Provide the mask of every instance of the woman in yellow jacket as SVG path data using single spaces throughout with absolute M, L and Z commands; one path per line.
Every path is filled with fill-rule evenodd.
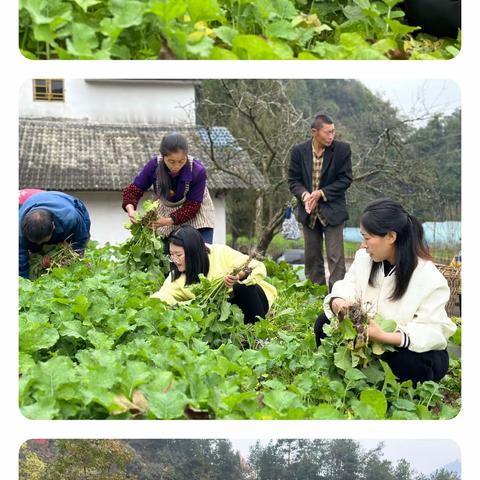
M 226 286 L 231 290 L 231 297 L 230 302 L 239 306 L 243 313 L 245 323 L 254 323 L 260 317 L 264 319 L 277 295 L 275 287 L 265 281 L 266 269 L 262 262 L 252 259 L 249 264 L 249 271 L 242 270 L 236 275 L 231 275 L 234 269 L 242 267 L 248 259 L 247 256 L 225 245 L 206 245 L 198 231 L 188 225 L 184 225 L 172 233 L 167 240 L 171 265 L 171 272 L 158 292 L 151 296 L 170 304 L 194 299 L 195 297 L 190 287 L 199 282 L 199 274 L 203 274 L 207 279 L 212 280 L 222 277 Z

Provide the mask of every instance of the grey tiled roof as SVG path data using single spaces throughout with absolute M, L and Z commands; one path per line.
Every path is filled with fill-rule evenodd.
M 260 189 L 265 188 L 265 181 L 247 154 L 239 147 L 230 132 L 225 127 L 216 127 L 208 131 L 201 127 L 185 127 L 144 124 L 103 124 L 91 122 L 85 119 L 39 118 L 21 118 L 19 137 L 19 188 L 41 188 L 50 190 L 103 191 L 119 191 L 132 182 L 135 176 L 153 155 L 158 153 L 161 140 L 166 133 L 176 131 L 186 135 L 189 145 L 189 153 L 200 160 L 207 167 L 209 187 L 215 190 L 221 190 L 255 188 Z M 217 166 L 209 157 L 212 143 Z

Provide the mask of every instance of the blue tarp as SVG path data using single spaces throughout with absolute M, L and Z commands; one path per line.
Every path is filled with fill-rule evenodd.
M 426 243 L 433 245 L 446 244 L 450 245 L 455 244 L 459 244 L 461 241 L 461 222 L 424 222 L 423 226 L 425 234 Z M 349 227 L 344 229 L 344 238 L 346 241 L 361 242 L 362 239 L 359 228 Z

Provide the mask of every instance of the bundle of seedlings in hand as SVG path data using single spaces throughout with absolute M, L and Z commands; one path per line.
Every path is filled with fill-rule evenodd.
M 337 333 L 334 335 L 337 339 L 338 345 L 342 345 L 348 349 L 356 358 L 361 359 L 364 367 L 366 367 L 375 355 L 380 355 L 387 351 L 393 350 L 393 347 L 375 342 L 369 340 L 368 330 L 371 314 L 368 309 L 358 300 L 346 308 L 340 310 L 337 316 L 338 322 L 334 329 Z M 396 328 L 396 321 L 385 319 L 378 314 L 374 316 L 374 320 L 384 332 L 393 332 Z
M 80 256 L 72 247 L 68 240 L 61 243 L 54 245 L 48 245 L 42 248 L 41 253 L 30 255 L 30 278 L 33 279 L 37 278 L 42 274 L 50 272 L 53 267 L 65 267 L 69 266 L 80 258 Z
M 150 201 L 146 200 L 143 205 L 144 211 L 143 215 L 136 211 L 135 218 L 136 216 L 136 223 L 133 222 L 126 227 L 131 231 L 132 237 L 130 245 L 148 246 L 151 242 L 152 236 L 156 237 L 154 224 L 158 217 L 158 213 L 159 201 Z
M 159 201 L 146 201 L 143 203 L 144 214 L 136 213 L 136 217 L 137 223 L 126 224 L 126 228 L 130 230 L 132 237 L 123 244 L 120 248 L 120 252 L 126 256 L 127 263 L 130 263 L 145 269 L 149 268 L 153 264 L 158 265 L 161 263 L 167 273 L 168 269 L 168 263 L 163 253 L 163 244 L 160 238 L 155 231 L 155 221 L 158 217 L 158 213 Z
M 220 305 L 222 302 L 227 300 L 229 295 L 229 290 L 224 281 L 224 277 L 220 277 L 212 280 L 209 280 L 202 275 L 200 275 L 200 283 L 192 289 L 200 306 L 206 306 L 210 304 Z M 248 278 L 253 269 L 249 265 L 252 260 L 257 257 L 257 253 L 254 251 L 249 256 L 247 260 L 241 266 L 234 269 L 229 275 L 235 276 L 239 275 L 239 273 L 243 271 L 245 275 L 242 279 Z
M 351 321 L 352 325 L 356 332 L 356 337 L 353 344 L 353 349 L 357 350 L 368 345 L 368 329 L 369 321 L 368 317 L 367 312 L 363 307 L 360 301 L 358 300 L 347 308 L 346 315 Z

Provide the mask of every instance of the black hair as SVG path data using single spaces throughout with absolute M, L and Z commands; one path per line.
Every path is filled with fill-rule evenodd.
M 185 271 L 186 279 L 185 286 L 199 282 L 199 274 L 208 275 L 210 265 L 208 255 L 211 252 L 205 244 L 202 236 L 196 229 L 189 225 L 183 225 L 171 233 L 167 240 L 168 245 L 173 244 L 184 248 L 185 256 Z M 175 264 L 171 262 L 171 270 L 172 280 L 178 279 L 183 272 L 179 271 Z
M 188 153 L 188 143 L 186 138 L 181 133 L 173 132 L 163 136 L 160 146 L 160 152 L 163 157 L 182 151 L 187 155 Z M 168 198 L 170 190 L 172 189 L 172 182 L 171 177 L 169 174 L 169 170 L 162 159 L 158 164 L 157 173 L 157 183 L 159 190 L 159 195 L 164 198 Z
M 368 204 L 361 215 L 360 222 L 361 226 L 370 234 L 383 237 L 389 232 L 396 232 L 395 248 L 395 266 L 396 270 L 395 287 L 390 299 L 399 300 L 406 292 L 412 275 L 418 263 L 418 258 L 431 260 L 429 250 L 424 240 L 424 233 L 422 225 L 414 216 L 407 213 L 399 203 L 387 198 L 381 198 Z M 382 262 L 373 262 L 369 278 L 369 285 L 373 287 L 378 270 L 382 267 Z
M 317 113 L 312 121 L 311 126 L 312 129 L 318 129 L 322 128 L 324 124 L 330 125 L 334 123 L 332 119 L 332 118 L 327 115 L 321 113 Z
M 54 229 L 53 216 L 48 210 L 42 209 L 34 209 L 27 213 L 23 218 L 21 224 L 21 229 L 23 234 L 30 242 L 37 243 L 51 235 Z

